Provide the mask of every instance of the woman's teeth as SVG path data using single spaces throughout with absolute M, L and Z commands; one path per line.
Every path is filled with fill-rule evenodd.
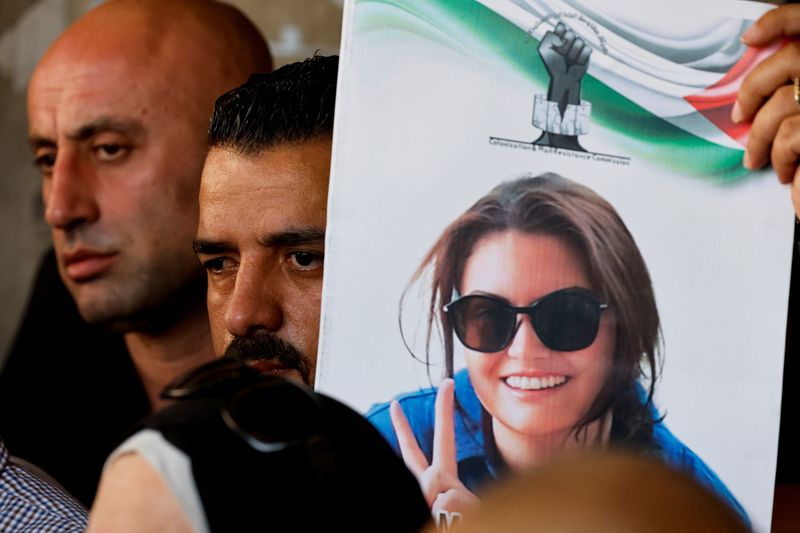
M 552 388 L 562 384 L 567 380 L 566 376 L 529 377 L 523 376 L 510 376 L 505 379 L 506 384 L 512 388 L 526 390 L 536 390 Z

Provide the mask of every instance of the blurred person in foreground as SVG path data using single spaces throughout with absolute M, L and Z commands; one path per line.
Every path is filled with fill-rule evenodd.
M 501 483 L 485 494 L 481 506 L 461 516 L 442 517 L 438 531 L 451 529 L 464 533 L 503 531 L 509 533 L 543 531 L 551 533 L 594 532 L 661 532 L 746 533 L 748 529 L 729 505 L 689 476 L 670 468 L 656 459 L 637 454 L 618 452 L 596 452 L 565 456 L 520 476 Z M 435 527 L 428 527 L 426 533 L 436 531 Z

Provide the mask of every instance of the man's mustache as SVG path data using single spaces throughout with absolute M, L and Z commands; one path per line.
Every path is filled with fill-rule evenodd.
M 267 361 L 274 362 L 289 369 L 294 369 L 299 373 L 304 383 L 309 383 L 311 365 L 308 357 L 292 344 L 270 333 L 266 333 L 252 337 L 236 337 L 227 347 L 223 355 L 237 358 L 244 362 L 253 361 Z

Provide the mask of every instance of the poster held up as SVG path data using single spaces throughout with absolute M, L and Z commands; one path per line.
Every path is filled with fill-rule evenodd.
M 694 474 L 761 530 L 768 530 L 775 469 L 793 218 L 788 195 L 770 172 L 748 172 L 740 165 L 746 129 L 728 119 L 741 78 L 770 51 L 747 50 L 738 38 L 765 7 L 737 2 L 656 6 L 624 2 L 355 0 L 346 6 L 332 174 L 318 387 L 367 413 L 399 451 L 397 436 L 418 447 L 427 462 L 433 459 L 437 393 L 454 388 L 454 444 L 459 480 L 471 495 L 506 469 L 539 460 L 563 447 L 641 440 L 669 463 Z M 477 209 L 493 213 L 486 225 L 473 224 L 454 237 L 451 230 Z M 531 438 L 525 451 L 512 452 L 512 436 Z M 447 413 L 451 400 L 442 398 L 440 412 Z M 402 414 L 388 402 L 399 396 Z M 397 432 L 403 414 L 410 426 Z

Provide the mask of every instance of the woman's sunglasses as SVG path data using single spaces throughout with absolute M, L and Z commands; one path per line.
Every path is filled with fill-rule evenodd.
M 262 374 L 231 357 L 223 357 L 196 369 L 169 384 L 161 394 L 161 398 L 177 400 L 204 398 L 221 398 L 221 416 L 228 428 L 238 435 L 253 448 L 262 452 L 274 452 L 309 441 L 318 435 L 322 428 L 321 408 L 315 396 L 307 389 L 292 382 L 275 376 Z
M 566 352 L 584 349 L 593 343 L 597 335 L 601 313 L 609 306 L 601 302 L 593 292 L 583 288 L 573 287 L 552 292 L 524 307 L 516 307 L 499 298 L 485 295 L 466 295 L 442 307 L 462 345 L 472 350 L 490 353 L 499 352 L 511 343 L 521 323 L 517 318 L 518 314 L 527 314 L 532 326 L 542 343 L 552 350 Z

